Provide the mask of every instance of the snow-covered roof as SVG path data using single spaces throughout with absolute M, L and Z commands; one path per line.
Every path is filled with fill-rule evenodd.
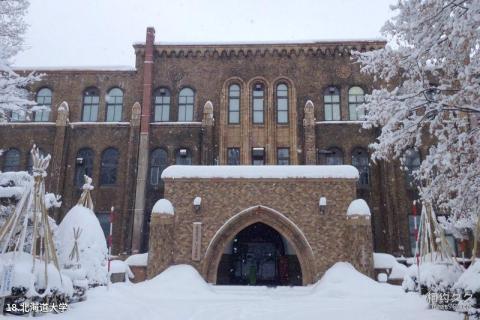
M 136 67 L 122 65 L 118 66 L 113 65 L 111 66 L 14 66 L 13 69 L 19 71 L 27 70 L 44 71 L 136 71 Z
M 209 179 L 213 178 L 226 179 L 230 178 L 247 179 L 254 179 L 269 178 L 276 179 L 299 178 L 312 179 L 327 178 L 358 179 L 359 173 L 355 167 L 348 165 L 335 165 L 327 166 L 305 165 L 279 166 L 275 165 L 259 166 L 190 166 L 174 165 L 165 169 L 162 174 L 162 178 L 166 179 L 170 178 L 174 179 L 183 178 L 198 178 Z
M 261 45 L 301 45 L 322 44 L 365 43 L 369 43 L 386 42 L 385 38 L 346 38 L 344 39 L 340 38 L 338 39 L 319 39 L 293 40 L 282 40 L 260 41 L 198 41 L 185 42 L 171 41 L 156 41 L 155 44 L 157 46 L 238 46 Z M 145 45 L 145 41 L 133 42 L 133 46 L 140 46 Z
M 163 214 L 174 215 L 174 208 L 172 204 L 169 200 L 165 199 L 161 199 L 157 201 L 153 207 L 152 212 L 152 214 Z
M 361 199 L 356 199 L 351 202 L 347 210 L 347 215 L 350 216 L 356 215 L 363 216 L 370 216 L 371 214 L 369 207 L 365 200 Z

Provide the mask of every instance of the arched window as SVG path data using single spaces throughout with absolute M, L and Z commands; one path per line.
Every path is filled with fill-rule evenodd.
M 277 123 L 281 124 L 285 124 L 288 123 L 289 100 L 288 93 L 288 88 L 286 84 L 281 83 L 277 85 L 276 91 L 277 109 Z
M 324 117 L 325 121 L 336 121 L 341 120 L 340 109 L 340 93 L 337 87 L 330 86 L 325 90 L 324 95 Z
M 85 89 L 83 100 L 83 106 L 82 121 L 87 122 L 93 122 L 97 121 L 98 112 L 99 104 L 99 92 L 97 88 L 90 88 L 86 90 Z
M 182 149 L 178 149 L 176 153 L 176 164 L 179 165 L 191 165 L 192 163 L 192 156 L 190 150 L 183 148 Z
M 253 123 L 256 124 L 263 124 L 264 122 L 264 97 L 265 95 L 264 88 L 263 84 L 259 83 L 257 83 L 253 85 L 252 96 L 252 105 Z
M 160 88 L 155 91 L 154 96 L 154 122 L 165 122 L 170 120 L 170 104 L 171 98 L 169 90 L 165 88 Z
M 92 178 L 93 172 L 93 161 L 94 153 L 92 149 L 88 148 L 83 148 L 78 151 L 75 160 L 75 185 L 80 188 L 84 185 L 84 174 Z
M 33 159 L 31 153 L 31 151 L 29 151 L 27 155 L 28 162 L 27 165 L 27 170 L 31 175 L 33 171 Z M 47 154 L 43 149 L 39 148 L 39 153 L 41 157 L 46 157 L 47 155 Z
M 240 121 L 240 86 L 236 84 L 233 84 L 229 86 L 228 108 L 228 123 L 233 124 L 238 124 Z
M 18 149 L 12 148 L 10 149 L 4 153 L 4 159 L 3 170 L 4 172 L 19 171 L 20 169 L 20 152 Z
M 49 121 L 50 111 L 51 111 L 52 97 L 52 91 L 48 88 L 41 88 L 37 93 L 36 98 L 36 102 L 39 107 L 43 107 L 41 108 L 43 109 L 35 111 L 34 116 L 34 121 L 37 122 L 45 122 Z
M 364 102 L 364 93 L 363 89 L 357 86 L 350 88 L 348 93 L 349 97 L 349 119 L 352 120 L 364 120 L 365 116 L 365 110 L 359 108 L 359 106 L 363 104 Z
M 185 88 L 180 91 L 179 96 L 178 120 L 179 121 L 193 121 L 194 105 L 194 91 L 189 88 Z
M 333 147 L 326 150 L 320 150 L 319 153 L 320 163 L 324 165 L 343 165 L 344 161 L 343 160 L 343 153 L 339 148 Z
M 163 171 L 168 165 L 168 153 L 163 149 L 159 148 L 152 151 L 150 158 L 150 185 L 157 186 L 162 184 L 161 175 Z
M 407 185 L 412 188 L 416 185 L 415 184 L 414 172 L 420 168 L 421 163 L 421 159 L 420 154 L 417 150 L 413 149 L 409 149 L 405 151 L 404 161 L 405 159 L 406 179 Z
M 361 148 L 357 148 L 353 150 L 352 155 L 352 165 L 356 167 L 359 172 L 359 176 L 358 185 L 361 188 L 365 188 L 369 186 L 370 179 L 369 174 L 369 159 L 368 154 L 366 150 Z
M 117 172 L 119 157 L 119 153 L 117 149 L 113 148 L 109 148 L 104 150 L 102 154 L 101 162 L 100 181 L 100 185 L 115 185 L 117 180 Z
M 118 122 L 122 120 L 123 98 L 123 93 L 121 89 L 117 88 L 112 88 L 108 93 L 106 98 L 107 102 L 106 119 L 107 122 Z

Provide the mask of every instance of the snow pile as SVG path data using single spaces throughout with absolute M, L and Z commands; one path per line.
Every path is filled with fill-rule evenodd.
M 477 259 L 458 279 L 454 286 L 454 289 L 462 289 L 466 291 L 476 292 L 480 292 L 480 263 L 478 259 Z
M 98 284 L 105 284 L 107 277 L 107 248 L 104 234 L 97 217 L 94 212 L 80 205 L 76 205 L 67 213 L 58 228 L 57 235 L 58 242 L 62 244 L 59 250 L 59 259 L 61 264 L 68 267 L 76 265 L 83 269 L 91 285 Z M 70 256 L 75 245 L 74 230 L 80 230 L 80 235 L 77 241 L 79 257 L 77 262 L 75 258 L 72 262 Z
M 277 179 L 300 178 L 318 179 L 319 178 L 331 178 L 358 179 L 359 175 L 358 170 L 354 167 L 350 165 L 329 165 L 325 166 L 319 165 L 318 166 L 308 165 L 272 166 L 271 165 L 259 166 L 239 165 L 241 166 L 190 166 L 175 165 L 166 168 L 163 172 L 161 178 L 199 178 L 210 179 L 214 178 L 225 179 L 231 178 L 246 179 L 253 179 L 268 178 Z
M 125 261 L 129 266 L 147 266 L 148 260 L 148 253 L 144 253 L 140 254 L 135 254 L 128 257 Z
M 110 262 L 110 274 L 120 273 L 125 274 L 125 280 L 126 282 L 128 278 L 133 279 L 134 275 L 129 266 L 125 261 L 117 260 L 113 260 L 111 261 Z
M 374 253 L 374 269 L 392 269 L 389 275 L 389 279 L 404 279 L 404 276 L 407 270 L 407 267 L 396 260 L 394 256 L 384 253 Z
M 417 285 L 418 269 L 417 265 L 415 264 L 410 265 L 405 272 L 404 278 L 402 283 L 402 287 L 405 292 L 411 292 L 418 291 Z
M 189 296 L 201 297 L 213 294 L 211 287 L 208 285 L 195 268 L 189 265 L 178 265 L 170 267 L 152 279 L 142 282 L 136 286 L 141 286 L 142 290 L 152 292 L 156 295 L 181 298 Z
M 174 210 L 173 206 L 169 200 L 165 199 L 159 199 L 155 204 L 152 209 L 152 214 L 165 214 L 174 215 Z
M 359 272 L 349 263 L 345 262 L 338 262 L 325 272 L 323 276 L 314 286 L 314 294 L 339 297 L 351 295 L 353 293 L 360 293 L 365 296 L 388 292 L 392 286 L 391 285 L 379 283 Z
M 347 216 L 370 216 L 371 214 L 369 207 L 365 200 L 361 199 L 356 199 L 351 202 L 347 210 Z
M 33 256 L 25 252 L 10 252 L 0 255 L 0 270 L 4 270 L 13 264 L 13 271 L 11 275 L 11 286 L 17 288 L 26 288 L 28 297 L 37 295 L 34 290 L 47 289 L 47 292 L 52 292 L 56 290 L 69 296 L 73 295 L 73 287 L 70 279 L 66 276 L 61 276 L 56 267 L 51 262 L 47 267 L 48 283 L 45 283 L 45 263 L 39 259 L 35 259 L 35 273 L 32 274 L 33 264 Z

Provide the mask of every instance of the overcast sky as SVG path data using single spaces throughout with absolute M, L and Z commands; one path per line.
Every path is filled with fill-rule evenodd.
M 392 16 L 389 6 L 397 1 L 393 0 L 203 0 L 30 0 L 31 4 L 27 18 L 29 26 L 25 41 L 25 51 L 16 57 L 15 66 L 134 66 L 133 42 L 145 41 L 145 31 L 147 26 L 154 26 L 156 30 L 156 42 L 213 42 L 286 41 L 381 38 L 380 29 L 386 20 Z

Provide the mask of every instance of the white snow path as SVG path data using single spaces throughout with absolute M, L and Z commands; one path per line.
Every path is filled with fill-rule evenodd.
M 385 292 L 372 294 L 365 288 L 366 295 L 359 292 L 346 295 L 343 290 L 326 290 L 319 293 L 312 287 L 280 287 L 276 288 L 228 286 L 211 286 L 213 292 L 206 294 L 186 294 L 184 298 L 174 292 L 169 296 L 162 293 L 158 295 L 149 290 L 142 290 L 139 285 L 115 284 L 108 290 L 104 287 L 90 290 L 88 300 L 84 302 L 73 304 L 68 312 L 62 315 L 49 315 L 43 319 L 147 319 L 198 320 L 251 319 L 272 320 L 295 319 L 369 319 L 396 320 L 433 319 L 437 320 L 462 319 L 461 314 L 429 310 L 423 298 L 412 293 L 406 294 L 399 288 L 384 284 Z

